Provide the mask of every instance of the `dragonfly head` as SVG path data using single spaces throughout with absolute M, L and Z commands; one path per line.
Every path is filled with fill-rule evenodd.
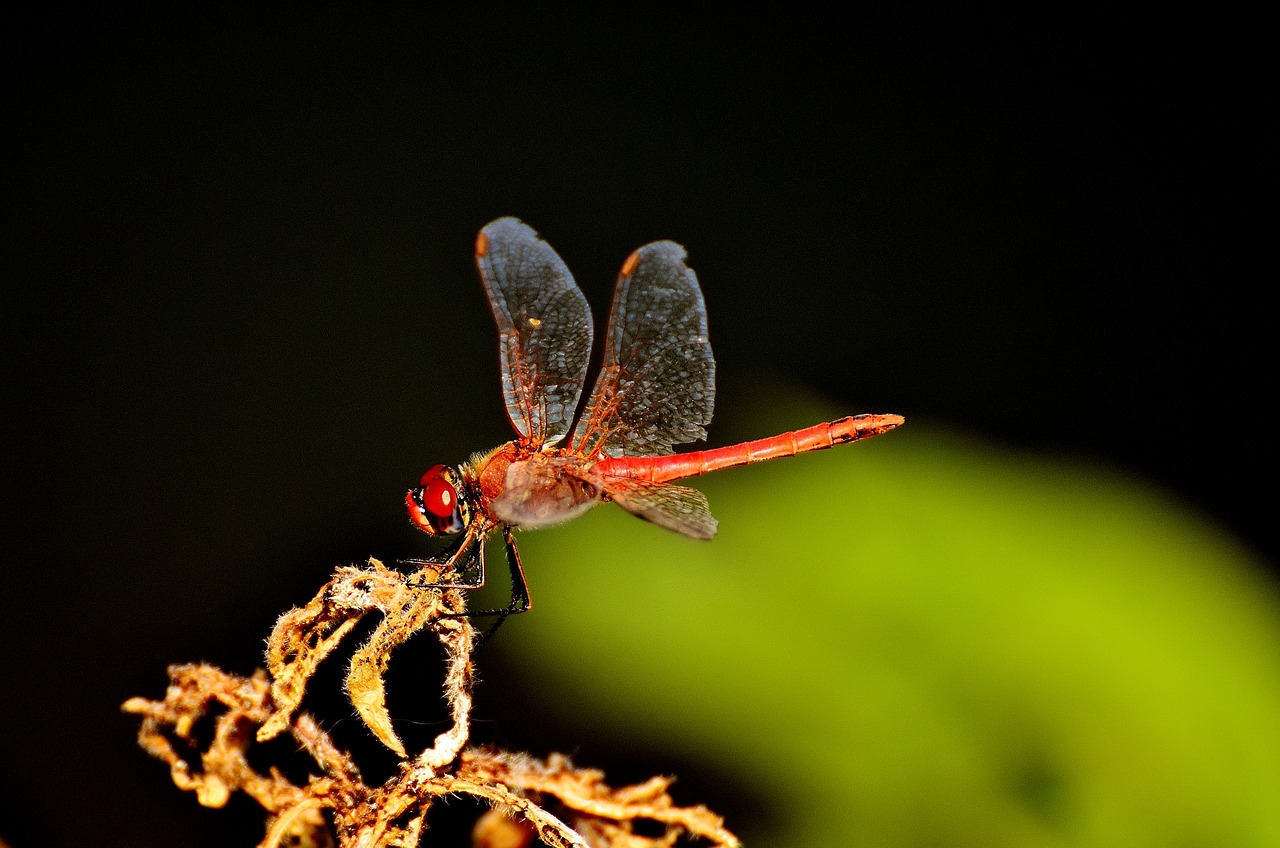
M 470 503 L 460 476 L 454 469 L 443 465 L 437 465 L 428 470 L 422 477 L 419 486 L 407 491 L 406 502 L 410 517 L 414 525 L 429 535 L 451 536 L 462 532 L 470 524 L 472 512 Z

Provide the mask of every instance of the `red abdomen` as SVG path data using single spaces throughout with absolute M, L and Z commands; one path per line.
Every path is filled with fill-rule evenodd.
M 901 416 L 892 414 L 865 414 L 841 419 L 761 439 L 715 449 L 671 455 L 609 458 L 596 463 L 592 470 L 606 477 L 624 477 L 656 483 L 661 483 L 703 474 L 720 469 L 823 449 L 881 434 L 902 424 L 904 420 Z

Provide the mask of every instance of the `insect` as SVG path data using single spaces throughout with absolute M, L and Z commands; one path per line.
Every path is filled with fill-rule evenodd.
M 608 500 L 640 517 L 694 539 L 709 540 L 718 528 L 702 492 L 673 482 L 719 469 L 826 448 L 884 433 L 904 423 L 902 416 L 887 414 L 858 415 L 728 447 L 674 454 L 673 446 L 704 439 L 714 408 L 715 372 L 702 293 L 681 245 L 663 240 L 639 248 L 626 259 L 618 277 L 605 335 L 603 361 L 593 389 L 579 413 L 593 338 L 591 311 L 563 261 L 534 230 L 514 217 L 503 217 L 482 228 L 474 248 L 479 272 L 498 329 L 503 399 L 517 438 L 456 467 L 434 465 L 405 496 L 412 523 L 431 536 L 457 536 L 459 541 L 434 559 L 413 561 L 445 564 L 443 587 L 476 588 L 484 584 L 484 543 L 491 532 L 502 531 L 513 586 L 508 608 L 469 613 L 501 616 L 493 630 L 510 614 L 530 610 L 532 601 L 513 537 L 513 528 L 539 528 L 567 521 Z

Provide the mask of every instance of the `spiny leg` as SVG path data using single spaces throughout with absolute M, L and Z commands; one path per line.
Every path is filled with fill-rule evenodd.
M 445 574 L 456 575 L 457 579 L 407 584 L 412 588 L 454 588 L 472 590 L 480 588 L 485 584 L 486 577 L 484 540 L 482 537 L 472 549 L 464 551 L 468 539 L 461 540 L 458 544 L 433 558 L 402 560 L 398 562 L 409 564 L 432 565 L 453 564 Z M 510 615 L 524 613 L 532 608 L 531 597 L 511 528 L 503 527 L 505 552 L 511 580 L 511 600 L 505 608 L 485 610 L 469 610 L 464 612 L 447 614 L 443 617 L 463 617 L 494 616 L 498 619 L 476 642 L 477 649 L 487 642 Z
M 416 582 L 411 580 L 405 584 L 410 588 L 475 589 L 482 587 L 485 582 L 484 541 L 486 536 L 482 533 L 477 540 L 476 534 L 469 533 L 456 543 L 437 555 L 424 559 L 416 558 L 397 560 L 398 564 L 422 566 L 446 566 L 440 573 L 440 577 L 456 577 L 457 579 L 434 580 L 429 582 Z M 474 577 L 467 576 L 474 573 Z
M 511 599 L 507 607 L 500 609 L 470 611 L 456 615 L 463 616 L 496 616 L 496 621 L 477 641 L 476 648 L 481 647 L 491 638 L 510 615 L 528 612 L 532 607 L 531 597 L 511 528 L 503 527 L 504 545 L 511 583 Z

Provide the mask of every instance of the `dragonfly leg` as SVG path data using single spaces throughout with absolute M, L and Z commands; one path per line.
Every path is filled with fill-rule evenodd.
M 450 579 L 421 582 L 409 581 L 406 585 L 410 588 L 477 589 L 483 586 L 485 582 L 484 542 L 482 537 L 478 543 L 468 535 L 454 545 L 431 558 L 416 558 L 397 560 L 397 564 L 422 567 L 427 566 L 445 566 L 441 573 L 442 577 L 447 575 Z
M 452 614 L 458 617 L 495 616 L 497 621 L 478 639 L 477 648 L 487 643 L 510 615 L 528 612 L 532 607 L 531 597 L 511 528 L 507 527 L 504 530 L 504 544 L 511 582 L 511 599 L 507 607 L 499 609 L 468 611 L 464 613 Z
M 413 566 L 444 566 L 442 575 L 448 579 L 425 582 L 409 581 L 406 585 L 412 588 L 429 588 L 474 590 L 482 587 L 486 580 L 484 539 L 465 538 L 455 545 L 434 557 L 423 559 L 418 558 L 398 560 L 398 564 Z M 505 526 L 503 531 L 505 551 L 511 580 L 511 600 L 505 608 L 485 610 L 469 610 L 465 612 L 446 614 L 442 617 L 465 617 L 494 616 L 498 619 L 482 636 L 477 644 L 477 648 L 489 640 L 509 615 L 527 612 L 532 607 L 531 598 L 511 528 Z
M 508 526 L 504 531 L 504 541 L 511 581 L 512 597 L 508 608 L 509 614 L 520 614 L 532 610 L 532 601 L 520 558 L 513 537 L 513 531 Z

